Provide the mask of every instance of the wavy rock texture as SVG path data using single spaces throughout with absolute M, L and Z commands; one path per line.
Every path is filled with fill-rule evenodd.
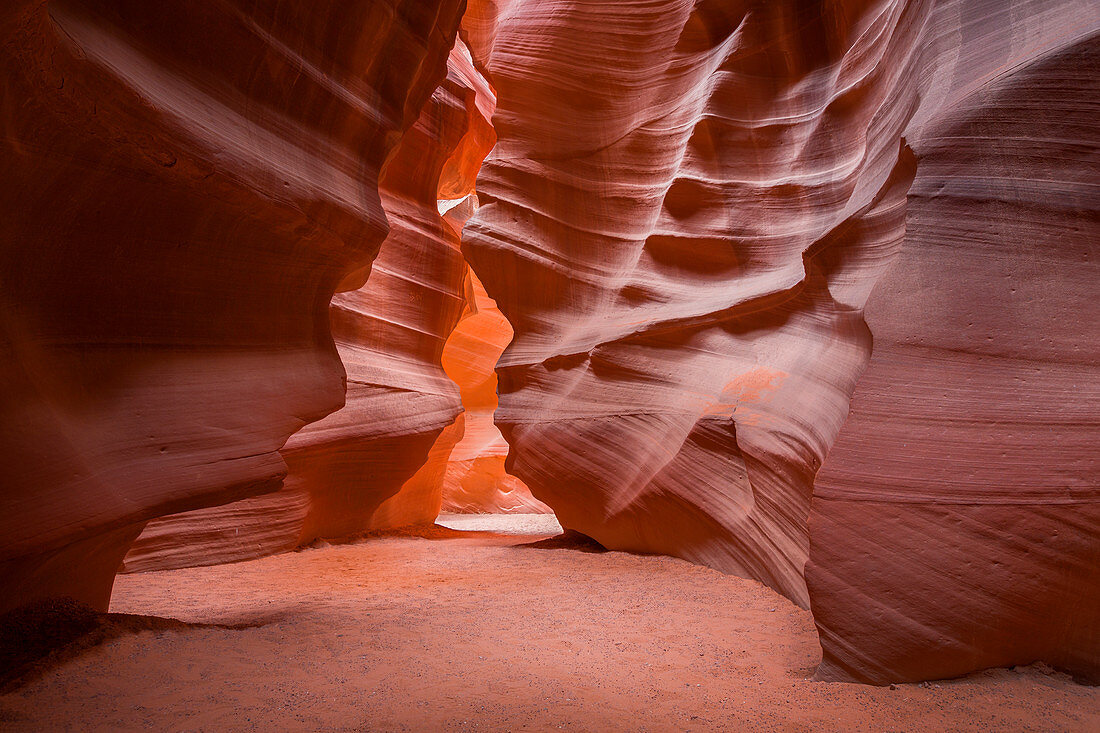
M 903 88 L 913 43 L 894 28 L 912 22 L 901 9 L 880 16 L 876 7 L 857 14 L 777 3 L 759 5 L 667 2 L 645 6 L 603 2 L 573 13 L 556 13 L 554 3 L 515 4 L 500 12 L 487 65 L 499 97 L 495 123 L 500 140 L 478 180 L 483 206 L 465 229 L 468 258 L 517 334 L 500 362 L 501 397 L 497 420 L 513 448 L 512 470 L 557 512 L 563 524 L 614 548 L 667 553 L 763 580 L 805 606 L 808 600 L 802 573 L 808 546 L 805 524 L 814 473 L 844 420 L 849 395 L 871 348 L 858 308 L 901 237 L 902 201 L 913 166 L 898 142 L 906 116 L 892 110 L 914 96 Z M 853 251 L 842 268 L 833 261 L 844 248 Z
M 447 76 L 389 160 L 381 177 L 381 200 L 391 227 L 363 287 L 334 296 L 330 309 L 333 335 L 349 378 L 345 408 L 295 434 L 281 451 L 289 469 L 283 489 L 275 494 L 156 520 L 149 525 L 126 559 L 125 570 L 133 571 L 218 563 L 270 554 L 310 543 L 317 538 L 345 538 L 376 529 L 433 521 L 439 512 L 447 456 L 461 434 L 461 425 L 451 425 L 462 408 L 458 387 L 445 375 L 440 359 L 465 305 L 464 280 L 467 268 L 458 247 L 461 221 L 443 219 L 436 199 L 465 197 L 472 190 L 477 170 L 494 141 L 491 125 L 491 90 L 472 64 L 467 50 L 460 40 L 450 55 Z
M 979 667 L 1017 664 L 1041 659 L 1100 681 L 1100 422 L 1100 323 L 1089 315 L 1100 301 L 1100 27 L 1096 5 L 1025 16 L 1023 4 L 977 3 L 939 8 L 927 25 L 957 60 L 934 71 L 947 87 L 944 100 L 927 120 L 917 119 L 910 139 L 921 160 L 909 197 L 905 246 L 866 304 L 866 320 L 875 338 L 873 354 L 852 398 L 851 414 L 818 477 L 810 520 L 811 551 L 806 575 L 826 657 L 818 675 L 867 681 L 912 680 L 958 675 Z M 959 27 L 966 41 L 954 49 Z
M 449 63 L 462 3 L 389 0 L 351 3 L 19 0 L 0 9 L 3 141 L 0 234 L 0 510 L 0 609 L 65 594 L 104 608 L 121 554 L 152 517 L 125 566 L 132 570 L 244 559 L 331 537 L 432 519 L 441 505 L 466 510 L 529 508 L 523 484 L 572 528 L 611 548 L 666 553 L 760 580 L 814 611 L 824 651 L 819 677 L 880 683 L 960 674 L 979 667 L 1045 660 L 1087 677 L 1100 678 L 1100 526 L 1096 294 L 1099 7 L 1084 0 L 473 0 Z M 480 297 L 458 250 L 458 229 L 475 207 L 471 181 L 495 135 L 500 141 L 477 182 L 481 203 L 461 246 L 487 291 Z M 510 456 L 492 428 L 492 357 L 504 346 L 496 420 L 512 448 Z M 464 416 L 442 362 L 470 402 Z M 457 330 L 467 286 L 475 295 Z
M 471 2 L 463 33 L 498 92 L 497 144 L 478 181 L 482 207 L 467 226 L 463 251 L 516 332 L 501 360 L 498 423 L 512 447 L 509 467 L 564 524 L 612 548 L 667 553 L 761 580 L 816 612 L 825 654 L 822 677 L 880 682 L 956 674 L 984 666 L 1048 659 L 1080 672 L 1097 671 L 1096 571 L 1095 334 L 1070 317 L 1048 331 L 1060 314 L 1087 312 L 1095 265 L 1096 151 L 1094 39 L 1100 24 L 1094 4 L 1081 2 L 689 2 L 548 2 Z M 1053 133 L 1041 106 L 1062 93 L 1073 111 Z M 810 515 L 815 476 L 838 437 L 840 441 Z M 842 431 L 854 391 L 857 417 Z
M 0 8 L 3 139 L 0 172 L 0 447 L 4 476 L 0 497 L 0 611 L 43 597 L 68 595 L 105 609 L 115 569 L 131 541 L 148 519 L 276 489 L 287 469 L 278 451 L 290 434 L 341 406 L 345 376 L 329 332 L 326 305 L 348 273 L 366 271 L 388 229 L 376 187 L 382 165 L 442 78 L 462 7 L 458 0 L 300 3 L 103 0 L 15 1 Z

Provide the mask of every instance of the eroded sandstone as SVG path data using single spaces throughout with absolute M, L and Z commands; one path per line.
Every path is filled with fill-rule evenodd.
M 470 511 L 552 507 L 564 526 L 612 548 L 673 555 L 761 581 L 813 612 L 824 652 L 819 677 L 879 683 L 930 678 L 1042 659 L 1086 677 L 1100 677 L 1100 536 L 1097 288 L 1097 89 L 1100 9 L 1086 0 L 828 0 L 823 2 L 471 0 L 457 35 L 461 2 L 217 3 L 57 0 L 14 3 L 0 11 L 4 185 L 0 191 L 0 454 L 3 458 L 0 611 L 42 598 L 67 595 L 104 608 L 121 555 L 152 518 L 125 564 L 128 570 L 233 561 L 380 528 L 433 520 L 440 507 Z
M 5 3 L 0 13 L 3 143 L 0 196 L 0 453 L 5 467 L 0 502 L 0 610 L 48 596 L 70 595 L 104 609 L 117 563 L 146 520 L 273 490 L 287 471 L 279 450 L 291 434 L 344 404 L 344 371 L 328 330 L 328 301 L 344 277 L 368 267 L 388 229 L 376 185 L 384 163 L 442 78 L 463 5 L 456 0 L 343 3 L 141 2 L 126 0 L 56 0 Z
M 459 250 L 460 223 L 443 218 L 436 203 L 439 198 L 462 198 L 471 193 L 480 162 L 493 143 L 491 90 L 474 67 L 463 43 L 459 40 L 450 52 L 447 75 L 386 163 L 380 182 L 381 201 L 391 228 L 370 270 L 348 274 L 328 309 L 336 346 L 348 375 L 345 407 L 291 437 L 280 451 L 289 469 L 282 489 L 275 494 L 159 519 L 149 525 L 127 557 L 124 568 L 129 571 L 219 563 L 283 551 L 322 539 L 346 539 L 371 530 L 432 522 L 439 513 L 446 462 L 451 449 L 462 434 L 462 424 L 453 424 L 462 407 L 458 388 L 445 373 L 441 363 L 444 349 L 464 309 L 466 265 Z
M 501 360 L 499 424 L 512 447 L 510 468 L 563 522 L 611 548 L 668 553 L 760 580 L 814 611 L 825 652 L 822 677 L 876 682 L 953 675 L 986 666 L 1046 659 L 1087 675 L 1100 666 L 1096 438 L 1096 331 L 1079 319 L 1096 297 L 1095 57 L 1100 11 L 1085 2 L 691 2 L 567 4 L 472 2 L 463 31 L 498 92 L 497 143 L 477 183 L 483 206 L 466 228 L 466 255 L 516 332 Z

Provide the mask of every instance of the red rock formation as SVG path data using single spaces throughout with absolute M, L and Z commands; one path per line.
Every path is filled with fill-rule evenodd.
M 436 200 L 466 196 L 472 189 L 477 169 L 495 140 L 490 125 L 491 93 L 460 40 L 450 54 L 447 77 L 389 160 L 381 178 L 381 198 L 391 229 L 363 287 L 334 296 L 330 310 L 333 334 L 348 376 L 346 407 L 294 435 L 280 452 L 290 468 L 282 490 L 273 495 L 162 518 L 150 523 L 125 560 L 125 571 L 220 563 L 279 552 L 323 538 L 345 538 L 375 529 L 433 521 L 439 513 L 443 478 L 450 449 L 461 436 L 461 424 L 448 428 L 462 409 L 458 389 L 441 368 L 441 353 L 465 306 L 464 281 L 467 268 L 459 250 L 460 226 L 441 217 Z
M 516 332 L 500 363 L 499 424 L 512 447 L 510 468 L 571 527 L 613 548 L 669 553 L 763 581 L 816 612 L 825 653 L 821 676 L 878 682 L 955 674 L 984 666 L 1046 659 L 1080 672 L 1100 670 L 1095 443 L 1096 334 L 1065 314 L 1087 312 L 1096 238 L 1095 147 L 1095 48 L 1100 11 L 1086 2 L 689 2 L 569 4 L 474 2 L 464 21 L 464 35 L 498 91 L 497 144 L 478 182 L 482 206 L 465 230 L 466 255 Z M 807 529 L 815 476 L 839 434 L 841 438 Z M 1042 107 L 1053 94 L 1073 110 L 1053 131 Z M 840 431 L 874 343 L 880 350 L 855 398 L 856 419 Z M 1016 279 L 1044 275 L 1011 295 Z
M 353 271 L 365 272 L 387 230 L 376 186 L 383 163 L 441 79 L 462 6 L 457 0 L 299 3 L 106 0 L 15 0 L 0 8 L 1 142 L 0 171 L 0 452 L 5 472 L 0 498 L 0 611 L 45 596 L 69 595 L 104 608 L 117 564 L 144 522 L 157 516 L 224 502 L 277 488 L 286 468 L 278 450 L 290 434 L 342 405 L 344 373 L 328 330 L 327 303 L 339 283 Z
M 349 375 L 346 407 L 292 437 L 283 451 L 289 467 L 285 490 L 308 492 L 310 508 L 300 540 L 303 544 L 320 537 L 347 537 L 382 526 L 374 519 L 375 510 L 420 469 L 437 438 L 461 410 L 460 393 L 441 367 L 442 350 L 464 307 L 463 283 L 466 267 L 459 248 L 458 232 L 439 215 L 437 200 L 471 192 L 479 165 L 493 142 L 491 126 L 476 107 L 476 91 L 460 73 L 466 49 L 459 43 L 452 54 L 448 79 L 437 90 L 419 123 L 406 135 L 382 176 L 382 200 L 392 228 L 364 288 L 336 295 L 332 305 L 333 332 Z M 434 498 L 413 500 L 401 514 L 428 523 L 439 513 L 438 489 Z
M 935 107 L 916 117 L 909 138 L 921 161 L 909 195 L 905 245 L 864 308 L 875 348 L 852 398 L 850 415 L 817 479 L 810 522 L 811 545 L 807 579 L 825 654 L 820 676 L 877 682 L 951 676 L 982 667 L 1024 663 L 1040 659 L 1100 681 L 1100 322 L 1091 316 L 1100 300 L 1100 179 L 1097 152 L 1100 141 L 1100 9 L 1095 5 L 963 3 L 939 7 L 928 25 L 940 31 Z M 951 28 L 965 32 L 961 45 Z
M 68 595 L 103 606 L 121 553 L 149 518 L 204 507 L 152 524 L 127 562 L 130 569 L 233 560 L 435 516 L 446 484 L 451 508 L 501 508 L 509 479 L 488 416 L 493 411 L 491 360 L 510 335 L 487 305 L 491 295 L 515 332 L 500 364 L 497 421 L 511 445 L 509 468 L 571 528 L 613 548 L 668 553 L 760 580 L 814 611 L 824 651 L 820 677 L 877 682 L 920 679 L 1039 659 L 1100 678 L 1100 499 L 1097 484 L 1099 330 L 1090 315 L 1096 292 L 1099 7 L 1086 0 L 603 0 L 473 0 L 449 80 L 437 89 L 455 32 L 459 2 L 262 3 L 112 0 L 19 1 L 1 10 L 5 187 L 0 195 L 0 455 L 5 459 L 0 610 L 45 596 Z M 488 294 L 456 332 L 465 267 L 456 248 L 459 225 L 474 208 L 469 183 L 495 133 L 501 140 L 477 183 L 482 203 L 462 247 Z M 346 409 L 283 441 L 341 404 L 341 372 L 324 307 L 337 289 L 330 316 L 349 378 Z M 460 419 L 456 391 L 439 366 L 441 357 L 470 402 Z M 386 231 L 384 206 L 393 228 L 371 275 L 369 266 Z M 462 201 L 441 218 L 435 200 Z
M 911 46 L 903 35 L 885 32 L 905 14 L 877 18 L 879 7 L 850 14 L 773 3 L 753 9 L 737 4 L 670 2 L 632 9 L 626 23 L 623 4 L 607 3 L 575 13 L 552 12 L 547 5 L 514 4 L 500 14 L 486 64 L 500 99 L 495 125 L 500 141 L 478 180 L 483 205 L 465 230 L 467 256 L 517 333 L 500 364 L 501 402 L 497 420 L 513 448 L 512 469 L 570 527 L 609 547 L 672 554 L 762 580 L 805 606 L 806 517 L 814 472 L 843 421 L 848 398 L 871 344 L 857 310 L 900 235 L 900 206 L 912 167 L 899 142 L 904 116 L 890 113 L 895 104 L 913 99 L 903 88 Z M 834 234 L 866 220 L 868 242 L 862 246 Z M 849 272 L 828 262 L 845 245 L 854 251 Z

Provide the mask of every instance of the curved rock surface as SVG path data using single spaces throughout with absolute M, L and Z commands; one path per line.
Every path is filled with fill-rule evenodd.
M 342 405 L 345 375 L 328 329 L 327 308 L 334 289 L 353 272 L 365 273 L 388 229 L 376 186 L 383 164 L 442 78 L 462 8 L 460 0 L 296 3 L 105 0 L 15 0 L 0 8 L 0 119 L 3 125 L 0 201 L 0 448 L 5 473 L 0 496 L 0 611 L 47 596 L 69 595 L 104 609 L 115 570 L 130 541 L 151 518 L 271 491 L 287 471 L 279 450 L 289 435 Z
M 879 683 L 955 675 L 986 666 L 1043 661 L 1100 680 L 1100 331 L 1095 319 L 1100 231 L 1100 7 L 1088 0 L 471 0 L 456 43 L 462 0 L 362 2 L 17 0 L 0 8 L 0 175 L 0 459 L 0 611 L 50 596 L 70 596 L 103 608 L 123 552 L 153 518 L 125 563 L 128 570 L 230 561 L 435 517 L 440 507 L 472 511 L 551 506 L 565 526 L 614 549 L 666 553 L 760 580 L 813 611 L 824 651 L 819 677 Z M 462 223 L 476 208 L 472 179 L 495 138 L 500 140 L 476 182 L 481 205 L 458 242 Z
M 497 420 L 513 448 L 512 470 L 571 527 L 612 548 L 668 553 L 762 580 L 805 606 L 808 600 L 802 573 L 808 546 L 805 524 L 814 473 L 843 422 L 849 396 L 871 346 L 858 309 L 902 236 L 903 198 L 914 166 L 899 142 L 906 117 L 894 108 L 916 98 L 906 87 L 912 40 L 891 30 L 906 19 L 904 6 L 884 15 L 878 5 L 854 12 L 788 4 L 700 3 L 670 1 L 637 7 L 605 2 L 576 13 L 554 12 L 554 3 L 515 3 L 500 12 L 486 65 L 498 93 L 497 147 L 487 161 L 478 184 L 483 206 L 466 227 L 467 256 L 517 333 L 499 365 L 501 394 Z M 841 249 L 850 252 L 841 267 L 834 263 Z
M 667 553 L 759 579 L 815 612 L 825 651 L 821 677 L 881 682 L 957 674 L 985 666 L 1047 659 L 1079 673 L 1100 673 L 1096 437 L 1096 331 L 1079 320 L 1095 299 L 1097 94 L 1094 55 L 1100 10 L 1091 2 L 896 1 L 572 3 L 503 1 L 470 3 L 463 35 L 498 91 L 497 144 L 478 181 L 482 205 L 463 236 L 466 256 L 516 332 L 501 360 L 498 423 L 512 447 L 510 469 L 570 527 L 616 549 Z M 815 477 L 838 439 L 812 504 Z
M 1031 17 L 993 4 L 940 9 L 929 21 L 946 48 L 977 6 L 986 11 L 952 66 L 937 72 L 954 76 L 940 108 L 927 121 L 917 120 L 910 138 L 921 159 L 909 195 L 905 246 L 866 304 L 865 318 L 874 336 L 874 350 L 852 398 L 850 415 L 817 479 L 810 519 L 811 551 L 806 575 L 826 657 L 818 675 L 875 681 L 954 676 L 978 668 L 1043 660 L 1100 681 L 1100 366 L 1100 323 L 1092 316 L 1100 297 L 1100 32 L 1096 6 Z
M 133 571 L 218 563 L 265 555 L 304 545 L 320 538 L 341 539 L 377 529 L 430 522 L 438 515 L 448 455 L 462 433 L 462 424 L 452 425 L 462 408 L 458 389 L 443 371 L 442 354 L 465 306 L 466 265 L 459 250 L 460 220 L 442 217 L 436 200 L 464 197 L 472 191 L 477 169 L 493 143 L 491 90 L 473 65 L 464 44 L 458 40 L 448 59 L 448 75 L 385 165 L 379 192 L 391 228 L 362 287 L 335 295 L 330 308 L 333 335 L 348 376 L 346 406 L 293 436 L 281 451 L 289 469 L 282 490 L 273 495 L 158 519 L 148 526 L 127 557 L 124 570 Z M 354 284 L 361 273 L 352 273 L 343 285 Z

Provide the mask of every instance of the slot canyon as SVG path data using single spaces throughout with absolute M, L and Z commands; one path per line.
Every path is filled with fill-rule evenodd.
M 0 8 L 0 464 L 0 730 L 619 730 L 1100 730 L 1100 5 L 1093 0 L 59 0 L 7 0 Z

